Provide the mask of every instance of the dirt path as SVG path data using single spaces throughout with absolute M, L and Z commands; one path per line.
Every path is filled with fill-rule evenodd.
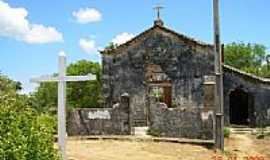
M 259 140 L 255 138 L 255 136 L 244 134 L 232 134 L 230 138 L 225 139 L 225 150 L 223 153 L 215 154 L 214 150 L 210 149 L 200 146 L 188 144 L 170 143 L 161 142 L 137 141 L 133 140 L 129 141 L 105 140 L 69 140 L 67 148 L 69 158 L 73 160 L 145 160 L 212 160 L 217 160 L 213 157 L 216 155 L 221 155 L 223 156 L 222 160 L 270 160 L 270 137 L 266 139 Z
M 269 151 L 270 151 L 270 143 L 268 140 L 258 140 L 253 136 L 246 134 L 232 134 L 229 139 L 226 139 L 225 142 L 225 154 L 229 157 L 234 154 L 236 155 L 238 159 L 246 159 L 243 157 L 250 157 L 250 159 L 254 158 L 255 157 L 259 157 L 263 160 L 270 160 L 270 157 L 266 153 L 261 151 L 260 149 L 265 149 L 266 151 L 268 147 Z M 263 145 L 260 143 L 258 143 L 262 141 L 266 141 L 269 145 L 269 146 L 265 145 Z
M 161 143 L 155 142 L 147 142 L 125 141 L 103 140 L 99 140 L 95 141 L 69 141 L 67 149 L 68 149 L 68 155 L 70 159 L 83 160 L 211 160 L 211 158 L 214 154 L 213 150 L 207 149 L 201 146 L 198 146 L 186 144 L 169 143 L 159 142 Z

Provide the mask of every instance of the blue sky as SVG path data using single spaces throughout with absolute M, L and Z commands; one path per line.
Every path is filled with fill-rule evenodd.
M 55 1 L 49 0 L 44 1 L 22 0 L 0 0 L 0 42 L 0 71 L 11 78 L 23 82 L 24 92 L 32 91 L 35 85 L 29 83 L 29 79 L 34 76 L 53 73 L 57 71 L 57 57 L 59 52 L 63 50 L 67 54 L 69 63 L 84 59 L 95 61 L 99 61 L 99 56 L 97 50 L 104 47 L 110 42 L 121 43 L 139 33 L 152 26 L 155 18 L 155 13 L 153 10 L 153 6 L 160 3 L 165 7 L 161 12 L 162 18 L 166 26 L 176 31 L 212 44 L 212 0 L 190 0 L 186 1 L 172 0 L 138 0 L 134 1 L 120 0 L 83 0 L 69 1 L 59 0 Z M 265 46 L 270 47 L 270 20 L 269 22 L 270 13 L 269 9 L 270 1 L 266 0 L 220 0 L 221 28 L 221 38 L 223 43 L 238 42 L 239 41 L 264 44 Z

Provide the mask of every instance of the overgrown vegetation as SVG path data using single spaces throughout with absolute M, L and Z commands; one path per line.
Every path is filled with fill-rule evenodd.
M 224 127 L 223 132 L 224 132 L 224 136 L 225 138 L 229 138 L 230 136 L 230 129 L 226 127 Z
M 105 50 L 112 50 L 118 47 L 118 45 L 112 42 L 111 41 L 108 45 L 108 46 L 105 47 Z
M 53 148 L 53 135 L 54 129 L 52 124 L 44 123 L 44 118 L 39 115 L 36 111 L 29 106 L 29 101 L 27 97 L 28 96 L 16 94 L 20 88 L 17 87 L 18 83 L 13 81 L 2 75 L 0 75 L 0 84 L 1 88 L 0 93 L 0 159 L 7 160 L 58 160 L 59 158 L 57 151 Z
M 56 132 L 56 120 L 57 98 L 57 83 L 41 83 L 37 91 L 31 94 L 30 96 L 17 93 L 22 89 L 20 82 L 13 81 L 7 77 L 0 74 L 0 159 L 7 160 L 59 160 L 58 151 L 54 147 L 54 138 L 53 136 Z M 67 71 L 67 75 L 85 75 L 90 73 L 96 75 L 97 80 L 77 83 L 75 82 L 68 83 L 67 88 L 68 107 L 99 107 L 102 103 L 100 78 L 101 68 L 99 64 L 83 60 L 68 66 Z
M 255 137 L 258 139 L 264 139 L 265 135 L 263 134 L 259 134 Z
M 156 137 L 160 137 L 161 135 L 161 131 L 158 129 L 153 128 L 149 128 L 147 131 L 147 135 L 155 136 Z

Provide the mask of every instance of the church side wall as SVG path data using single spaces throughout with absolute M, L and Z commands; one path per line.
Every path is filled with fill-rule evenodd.
M 240 88 L 250 95 L 254 98 L 254 112 L 248 114 L 255 116 L 254 117 L 253 121 L 251 118 L 252 123 L 251 126 L 255 126 L 259 127 L 262 123 L 265 125 L 270 125 L 270 86 L 268 85 L 262 84 L 264 83 L 254 81 L 247 77 L 244 77 L 228 70 L 224 69 L 224 103 L 225 125 L 229 125 L 230 123 L 230 93 L 236 89 L 236 88 Z

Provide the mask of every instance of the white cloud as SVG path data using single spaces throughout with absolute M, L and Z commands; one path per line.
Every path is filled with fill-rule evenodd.
M 91 53 L 93 52 L 94 54 L 97 50 L 96 44 L 94 40 L 90 39 L 86 39 L 82 38 L 79 40 L 79 45 L 82 50 L 87 53 Z
M 58 32 L 55 28 L 51 27 L 44 27 L 43 25 L 39 25 L 33 24 L 35 25 L 32 25 L 31 29 L 27 35 L 25 37 L 25 41 L 29 43 L 43 43 L 54 42 L 58 42 L 63 41 L 63 39 L 62 34 Z
M 102 14 L 97 9 L 91 8 L 86 8 L 84 9 L 83 8 L 79 9 L 79 10 L 72 13 L 73 15 L 76 19 L 78 23 L 84 24 L 88 23 L 101 21 L 102 17 Z
M 125 32 L 121 33 L 114 38 L 113 38 L 112 42 L 115 44 L 119 45 L 124 43 L 133 38 L 135 36 L 133 34 Z
M 0 0 L 0 36 L 15 38 L 16 40 L 20 40 L 29 43 L 43 43 L 58 42 L 63 41 L 63 37 L 61 33 L 58 32 L 55 28 L 51 27 L 44 26 L 40 24 L 31 24 L 27 18 L 28 14 L 27 10 L 24 8 L 13 8 L 7 3 Z

